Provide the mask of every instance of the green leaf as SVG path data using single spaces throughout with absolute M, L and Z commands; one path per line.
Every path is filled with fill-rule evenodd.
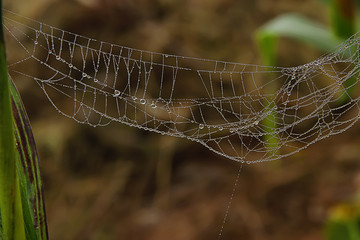
M 295 39 L 305 43 L 314 47 L 320 50 L 329 51 L 335 49 L 341 41 L 333 37 L 330 31 L 325 27 L 305 17 L 298 14 L 293 13 L 291 14 L 285 14 L 278 17 L 272 20 L 264 25 L 258 30 L 257 35 L 257 42 L 265 41 L 269 36 L 278 37 L 287 37 Z
M 40 172 L 39 159 L 35 142 L 28 117 L 20 97 L 12 81 L 10 89 L 14 119 L 15 133 L 16 144 L 18 152 L 17 164 L 18 174 L 22 199 L 23 212 L 24 212 L 25 227 L 27 239 L 48 239 L 48 234 L 43 193 L 43 189 Z
M 262 62 L 266 65 L 270 66 L 274 66 L 276 65 L 277 53 L 277 47 L 278 37 L 274 32 L 262 31 L 258 31 L 256 35 L 256 40 L 262 60 Z
M 0 69 L 0 206 L 2 238 L 8 240 L 25 240 L 25 234 L 24 223 L 19 185 L 16 169 L 15 138 L 14 140 L 13 120 L 10 99 L 9 81 L 7 71 L 7 66 L 5 50 L 5 45 L 2 21 L 2 1 L 0 0 Z
M 332 209 L 331 214 L 325 226 L 325 234 L 326 240 L 356 240 L 360 239 L 360 216 L 359 205 L 355 203 L 353 204 L 344 204 L 338 205 Z

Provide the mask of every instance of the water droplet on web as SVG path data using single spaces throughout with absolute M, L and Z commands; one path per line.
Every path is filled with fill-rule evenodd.
M 37 45 L 38 45 L 38 41 L 35 41 L 34 44 Z
M 234 133 L 235 131 L 236 130 L 232 128 L 228 131 L 230 131 L 230 133 Z
M 258 125 L 259 123 L 259 121 L 257 119 L 254 123 L 254 125 Z
M 157 107 L 154 101 L 151 103 L 151 107 L 155 109 Z
M 98 79 L 94 79 L 94 82 L 97 83 L 99 82 Z
M 82 75 L 84 78 L 88 76 L 87 75 L 86 73 L 82 73 Z
M 287 96 L 290 96 L 291 94 L 290 90 L 287 94 Z
M 167 54 L 165 54 L 165 58 L 168 58 L 170 56 Z
M 274 107 L 274 110 L 277 110 L 278 108 L 278 106 L 276 104 Z
M 71 64 L 69 64 L 69 68 L 73 68 L 73 65 Z
M 114 93 L 115 98 L 116 97 L 120 95 L 120 91 L 119 90 L 115 90 Z
M 137 100 L 137 97 L 136 96 L 132 96 L 132 100 L 135 100 L 133 101 Z
M 167 110 L 168 113 L 171 113 L 171 111 L 169 107 Z
M 221 131 L 224 129 L 222 128 L 224 127 L 220 126 L 217 128 Z
M 199 124 L 199 129 L 203 129 L 204 128 L 204 124 Z
M 140 99 L 140 103 L 143 105 L 146 104 L 146 100 L 144 99 Z
M 48 54 L 52 54 L 52 51 L 49 51 Z
M 56 56 L 56 60 L 60 60 L 61 59 L 60 56 Z

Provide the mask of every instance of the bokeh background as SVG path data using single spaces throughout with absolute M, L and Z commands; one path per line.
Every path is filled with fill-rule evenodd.
M 35 83 L 15 80 L 31 121 L 40 156 L 50 236 L 52 240 L 89 239 L 126 239 L 173 240 L 218 239 L 220 229 L 224 226 L 221 239 L 275 240 L 284 239 L 323 239 L 324 226 L 333 208 L 338 205 L 354 201 L 360 190 L 360 125 L 355 126 L 345 133 L 324 140 L 293 156 L 276 162 L 244 166 L 240 175 L 225 224 L 223 222 L 229 204 L 240 165 L 211 152 L 199 144 L 182 139 L 152 133 L 115 123 L 105 127 L 94 128 L 79 124 L 58 114 Z M 179 55 L 247 63 L 261 64 L 260 56 L 254 38 L 255 31 L 271 19 L 283 13 L 296 12 L 326 24 L 329 10 L 321 1 L 311 0 L 88 0 L 4 0 L 5 7 L 17 13 L 69 31 L 101 40 L 140 49 Z M 308 46 L 289 39 L 281 39 L 278 53 L 279 65 L 290 66 L 302 64 L 319 57 L 322 53 Z M 17 50 L 8 49 L 9 56 Z

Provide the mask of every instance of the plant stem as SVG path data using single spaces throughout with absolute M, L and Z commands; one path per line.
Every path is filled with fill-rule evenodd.
M 330 17 L 332 30 L 335 36 L 344 39 L 346 39 L 355 33 L 355 15 L 356 5 L 355 0 L 331 0 L 330 5 Z
M 3 233 L 2 234 L 4 239 L 9 240 L 21 240 L 25 239 L 25 233 L 23 216 L 20 195 L 19 184 L 16 171 L 16 158 L 14 133 L 13 122 L 13 115 L 12 115 L 8 75 L 6 58 L 5 45 L 2 20 L 2 1 L 0 0 L 0 16 L 1 20 L 0 25 L 0 205 L 1 221 Z

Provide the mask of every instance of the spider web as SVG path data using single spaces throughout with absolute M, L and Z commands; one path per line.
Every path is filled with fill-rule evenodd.
M 100 41 L 69 32 L 16 14 L 5 10 L 4 25 L 8 36 L 21 51 L 17 58 L 9 63 L 9 74 L 16 78 L 34 80 L 43 91 L 50 102 L 60 113 L 78 122 L 94 126 L 105 126 L 112 122 L 118 122 L 146 130 L 177 137 L 185 138 L 200 143 L 209 149 L 227 158 L 244 163 L 251 163 L 276 160 L 293 154 L 324 138 L 343 132 L 352 126 L 359 118 L 359 98 L 353 96 L 358 82 L 360 33 L 353 36 L 339 46 L 337 50 L 305 65 L 290 68 L 255 65 L 171 55 L 141 50 Z

